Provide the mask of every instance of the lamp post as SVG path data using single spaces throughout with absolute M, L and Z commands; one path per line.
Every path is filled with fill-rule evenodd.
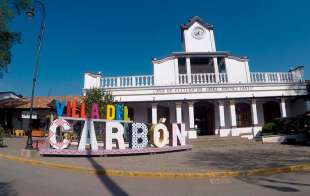
M 32 119 L 33 109 L 34 97 L 36 80 L 37 80 L 39 62 L 40 58 L 41 49 L 43 42 L 43 38 L 45 27 L 45 6 L 43 2 L 39 0 L 35 0 L 32 8 L 29 9 L 26 13 L 26 15 L 30 18 L 31 18 L 35 15 L 36 9 L 36 8 L 40 9 L 42 16 L 40 27 L 39 36 L 38 34 L 36 53 L 34 69 L 32 83 L 31 102 L 29 120 L 29 129 L 27 133 L 27 141 L 25 149 L 31 150 L 33 149 L 32 140 Z

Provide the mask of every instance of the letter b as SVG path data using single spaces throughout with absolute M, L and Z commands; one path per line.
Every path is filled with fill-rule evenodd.
M 143 123 L 132 123 L 132 127 L 130 135 L 129 147 L 133 149 L 142 148 L 143 148 L 147 147 L 148 143 L 148 137 L 147 139 L 148 130 L 147 126 Z

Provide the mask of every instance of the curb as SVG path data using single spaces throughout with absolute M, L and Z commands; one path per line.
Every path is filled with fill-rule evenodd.
M 144 177 L 170 178 L 203 178 L 226 177 L 251 176 L 264 175 L 271 175 L 276 174 L 293 172 L 310 171 L 310 163 L 305 164 L 293 165 L 283 167 L 273 168 L 262 168 L 250 170 L 238 171 L 229 170 L 221 171 L 200 172 L 200 173 L 196 172 L 192 173 L 174 172 L 150 172 L 130 171 L 107 169 L 108 170 L 102 169 L 95 169 L 84 167 L 77 166 L 73 165 L 68 165 L 48 162 L 14 156 L 7 155 L 0 153 L 0 158 L 29 164 L 38 166 L 43 167 L 66 170 L 69 171 L 75 171 L 85 173 L 101 175 L 109 176 Z

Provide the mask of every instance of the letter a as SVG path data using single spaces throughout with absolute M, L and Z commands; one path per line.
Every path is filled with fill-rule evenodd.
M 92 107 L 91 114 L 91 118 L 94 119 L 98 119 L 99 117 L 98 105 L 97 104 L 93 104 Z

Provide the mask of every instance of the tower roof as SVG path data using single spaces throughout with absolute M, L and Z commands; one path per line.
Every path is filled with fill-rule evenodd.
M 189 21 L 181 25 L 181 28 L 182 30 L 190 28 L 195 22 L 197 22 L 203 26 L 207 29 L 213 29 L 213 25 L 210 24 L 206 22 L 201 18 L 199 16 L 195 16 L 190 19 L 189 20 Z

